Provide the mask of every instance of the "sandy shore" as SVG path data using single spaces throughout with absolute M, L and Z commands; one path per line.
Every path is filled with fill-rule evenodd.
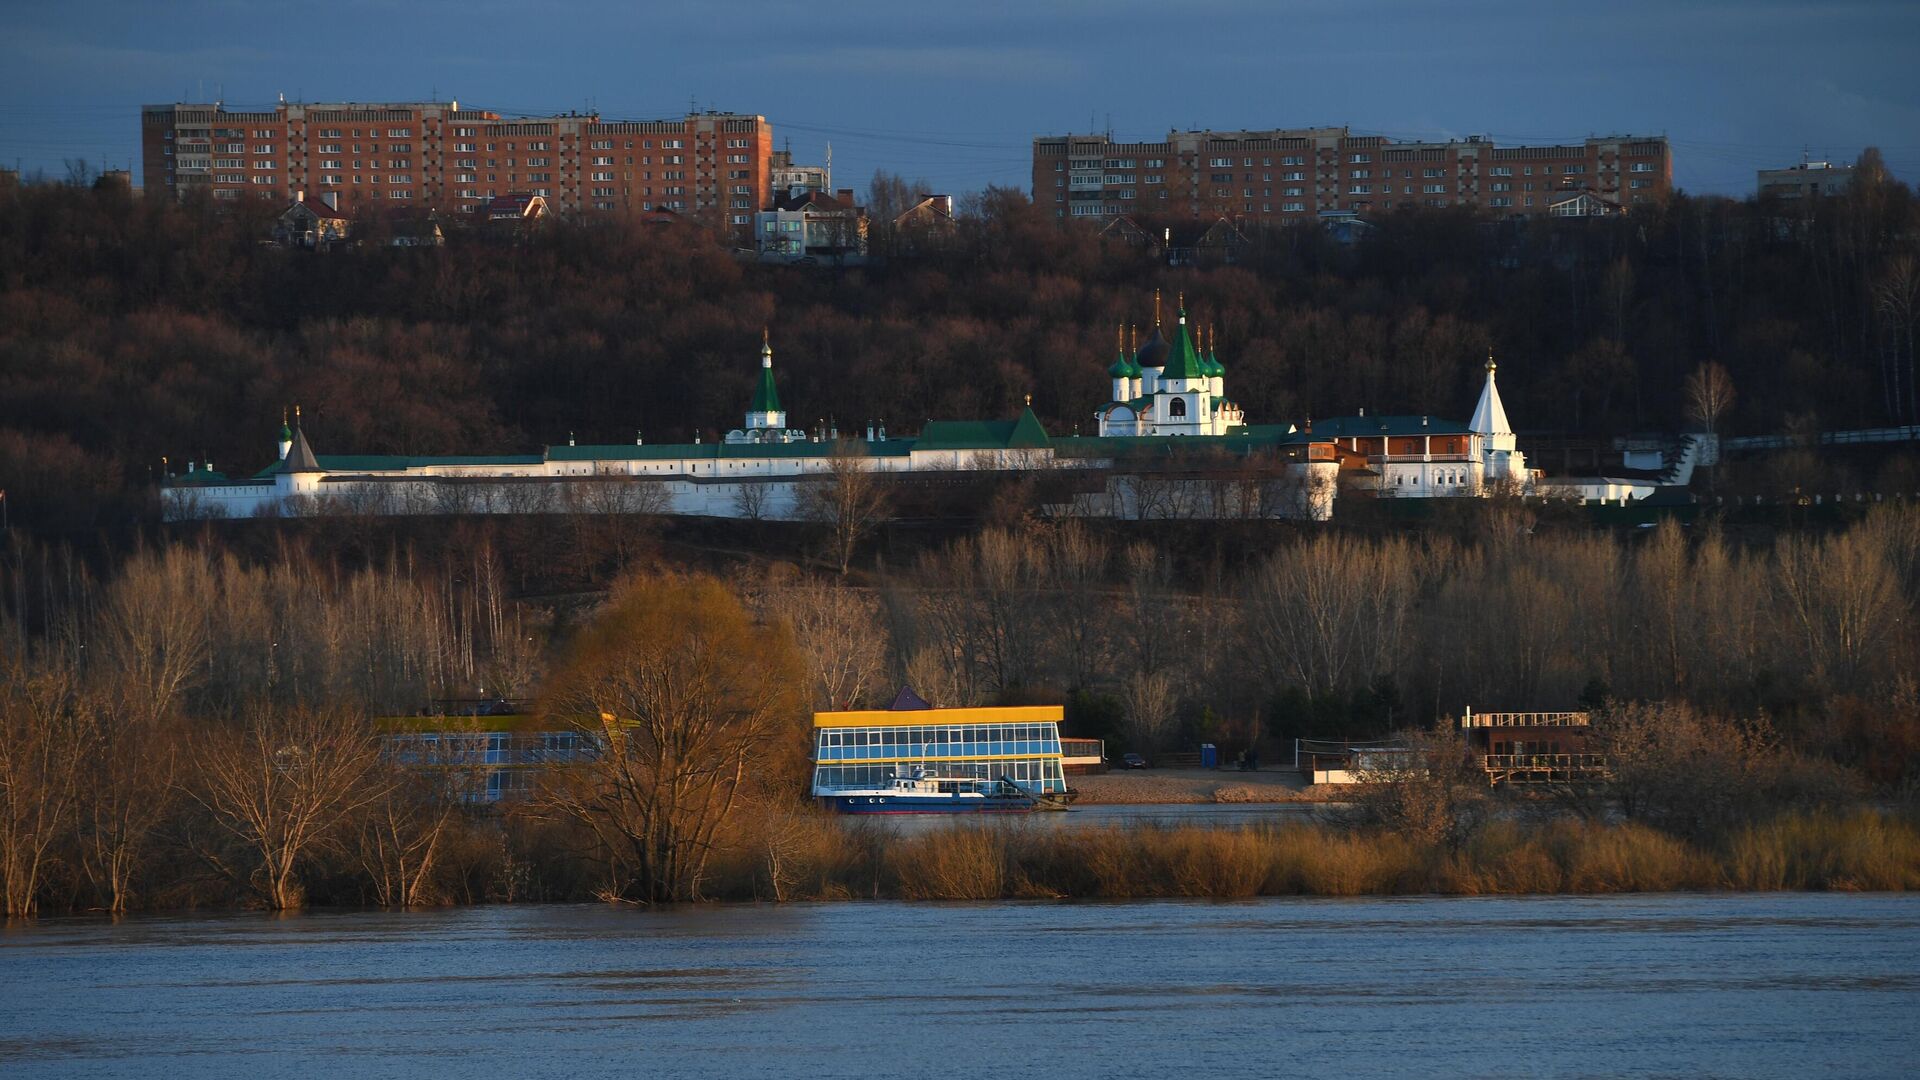
M 1108 773 L 1068 777 L 1070 784 L 1080 791 L 1078 802 L 1086 804 L 1126 804 L 1263 803 L 1323 801 L 1326 795 L 1308 788 L 1298 772 L 1274 770 L 1243 772 L 1231 770 L 1177 769 L 1151 769 L 1143 770 L 1117 770 Z

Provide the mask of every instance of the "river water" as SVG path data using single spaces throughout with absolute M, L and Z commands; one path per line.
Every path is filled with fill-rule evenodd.
M 957 1077 L 1912 1076 L 1920 1060 L 1920 896 L 1772 894 L 1551 898 L 726 906 L 647 912 L 588 906 L 502 906 L 442 911 L 41 920 L 0 933 L 0 1077 L 243 1077 L 253 1080 L 324 1077 Z

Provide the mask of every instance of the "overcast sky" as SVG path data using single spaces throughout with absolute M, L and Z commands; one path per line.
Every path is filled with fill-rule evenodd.
M 801 160 L 819 160 L 830 140 L 838 184 L 861 187 L 879 166 L 957 193 L 995 183 L 1026 187 L 1032 136 L 1110 128 L 1122 139 L 1161 138 L 1170 127 L 1260 128 L 1347 124 L 1357 132 L 1428 138 L 1487 133 L 1502 141 L 1577 140 L 1591 133 L 1666 133 L 1674 143 L 1676 183 L 1694 192 L 1749 194 L 1755 169 L 1813 157 L 1852 160 L 1864 145 L 1879 145 L 1899 177 L 1920 176 L 1920 2 L 1437 0 L 1160 0 L 978 0 L 932 4 L 839 0 L 808 4 L 754 0 L 367 2 L 241 2 L 237 0 L 0 0 L 0 162 L 60 174 L 66 157 L 137 167 L 139 105 L 219 97 L 236 109 L 289 100 L 418 100 L 435 96 L 512 115 L 594 108 L 613 119 L 683 116 L 688 106 L 765 114 Z

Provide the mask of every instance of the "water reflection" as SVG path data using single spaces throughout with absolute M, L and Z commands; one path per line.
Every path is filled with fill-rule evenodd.
M 1903 895 L 1678 896 L 1602 898 L 1313 900 L 945 905 L 880 903 L 709 907 L 647 913 L 591 907 L 503 907 L 422 913 L 325 913 L 278 920 L 242 915 L 104 920 L 59 919 L 9 928 L 0 939 L 0 1073 L 8 1077 L 373 1076 L 604 1076 L 819 1077 L 1041 1071 L 1051 1076 L 1314 1075 L 1903 1075 L 1918 1049 L 1912 1019 L 1920 1013 L 1920 900 Z

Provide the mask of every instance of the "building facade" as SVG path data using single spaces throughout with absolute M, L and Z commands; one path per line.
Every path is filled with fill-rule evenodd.
M 1059 727 L 1065 712 L 1061 706 L 973 708 L 933 708 L 905 690 L 889 709 L 823 712 L 814 713 L 814 795 L 821 798 L 841 789 L 883 786 L 895 776 L 908 776 L 917 768 L 939 778 L 994 780 L 1006 778 L 1035 793 L 1057 795 L 1067 792 Z
M 1511 216 L 1547 216 L 1554 198 L 1570 190 L 1587 190 L 1627 210 L 1665 197 L 1672 189 L 1671 149 L 1665 137 L 1608 136 L 1565 145 L 1500 146 L 1483 136 L 1445 142 L 1397 142 L 1382 136 L 1356 135 L 1345 127 L 1255 131 L 1175 131 L 1159 142 L 1117 142 L 1109 135 L 1044 136 L 1032 140 L 1032 191 L 1035 204 L 1062 219 L 1102 218 L 1139 213 L 1210 215 L 1284 223 L 1316 220 L 1323 212 L 1468 205 Z
M 1851 189 L 1855 169 L 1852 165 L 1837 165 L 1824 161 L 1805 161 L 1796 165 L 1781 169 L 1761 170 L 1757 171 L 1757 193 L 1761 198 L 1771 197 L 1790 200 L 1810 200 L 1817 197 L 1829 197 L 1842 194 Z
M 181 198 L 200 190 L 221 201 L 256 196 L 284 204 L 297 191 L 314 198 L 337 193 L 341 205 L 421 206 L 456 213 L 472 212 L 493 198 L 521 192 L 540 196 L 557 212 L 643 212 L 661 209 L 701 216 L 745 230 L 770 196 L 771 127 L 762 115 L 704 112 L 673 120 L 617 121 L 586 113 L 513 119 L 447 102 L 280 104 L 268 111 L 229 111 L 219 103 L 148 105 L 141 110 L 144 189 Z

